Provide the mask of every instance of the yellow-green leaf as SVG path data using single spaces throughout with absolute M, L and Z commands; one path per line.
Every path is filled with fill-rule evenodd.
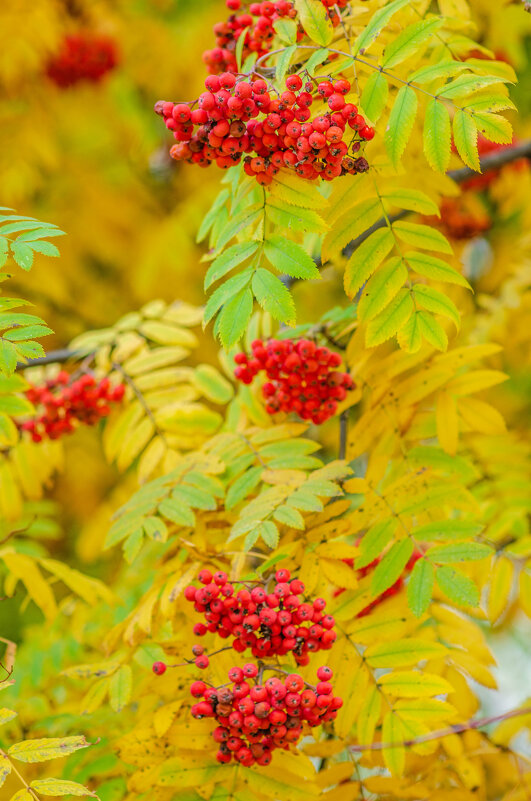
M 130 665 L 122 665 L 112 676 L 109 686 L 110 704 L 112 709 L 116 712 L 120 712 L 123 708 L 129 704 L 131 698 L 132 686 L 132 673 Z
M 320 0 L 295 0 L 295 7 L 304 30 L 311 40 L 324 47 L 328 45 L 331 41 L 333 37 L 333 27 L 328 15 L 325 7 Z
M 57 738 L 31 739 L 14 744 L 8 750 L 8 755 L 24 763 L 36 763 L 66 756 L 80 749 L 90 745 L 83 736 L 69 736 L 71 737 Z
M 88 796 L 95 797 L 95 793 L 89 790 L 79 783 L 67 780 L 48 778 L 47 779 L 35 780 L 31 782 L 31 788 L 44 795 L 53 796 L 63 796 L 68 795 L 79 796 Z

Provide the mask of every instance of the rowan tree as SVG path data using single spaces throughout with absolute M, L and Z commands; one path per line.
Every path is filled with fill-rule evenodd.
M 517 801 L 531 794 L 529 740 L 531 709 L 525 675 L 511 698 L 496 663 L 503 637 L 525 640 L 531 615 L 531 567 L 529 439 L 530 175 L 525 98 L 516 86 L 519 73 L 525 86 L 527 11 L 521 2 L 495 8 L 483 0 L 286 0 L 218 3 L 210 45 L 186 67 L 201 83 L 196 100 L 161 58 L 161 99 L 139 65 L 123 67 L 135 49 L 117 23 L 132 11 L 39 0 L 43 31 L 23 31 L 32 66 L 13 58 L 3 70 L 8 109 L 42 85 L 49 130 L 62 119 L 79 130 L 88 98 L 103 97 L 114 115 L 141 104 L 166 181 L 149 186 L 154 205 L 146 212 L 147 183 L 123 169 L 121 222 L 135 248 L 88 238 L 77 219 L 66 252 L 82 254 L 81 280 L 60 257 L 62 228 L 4 207 L 0 219 L 0 276 L 8 288 L 0 297 L 0 566 L 3 582 L 3 632 L 6 707 L 0 709 L 0 780 L 10 801 L 37 801 L 44 796 L 93 796 L 105 801 L 189 801 L 434 799 Z M 115 321 L 88 265 L 95 254 L 134 274 L 117 305 L 124 314 Z M 40 289 L 34 275 L 62 276 L 64 284 L 87 292 L 86 316 L 105 328 L 75 320 L 63 327 L 54 278 Z M 20 185 L 18 150 L 9 162 L 7 195 L 37 201 L 50 166 L 33 159 Z M 146 272 L 155 255 L 131 266 L 143 239 L 159 258 L 163 300 L 153 297 Z M 193 217 L 195 245 L 184 236 L 161 231 Z M 207 13 L 184 11 L 204 45 Z M 77 169 L 59 178 L 72 193 L 84 190 Z M 133 13 L 136 35 L 149 34 L 149 11 Z M 99 181 L 105 210 L 122 195 Z M 217 193 L 201 222 L 196 211 L 217 182 Z M 40 339 L 54 334 L 42 315 L 60 329 L 48 353 Z M 101 216 L 95 191 L 86 220 Z M 187 241 L 181 274 L 178 248 L 163 245 Z M 179 217 L 168 212 L 174 192 L 180 198 Z M 152 26 L 163 38 L 166 18 Z M 157 227 L 155 206 L 168 217 Z M 108 279 L 117 295 L 121 278 Z

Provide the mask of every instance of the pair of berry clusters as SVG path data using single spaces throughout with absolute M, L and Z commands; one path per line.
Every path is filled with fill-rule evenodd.
M 235 53 L 240 37 L 244 37 L 242 49 L 242 63 L 253 53 L 259 58 L 270 52 L 275 33 L 274 23 L 281 19 L 296 19 L 297 15 L 293 2 L 286 0 L 280 0 L 251 3 L 246 11 L 242 11 L 242 0 L 226 0 L 227 8 L 234 13 L 224 22 L 217 23 L 213 28 L 216 39 L 214 48 L 203 53 L 203 59 L 210 73 L 217 74 L 227 71 L 237 72 L 237 65 Z M 336 10 L 346 7 L 348 0 L 321 0 L 334 27 L 340 24 L 340 17 Z M 298 41 L 305 35 L 300 27 L 297 36 Z
M 195 718 L 213 717 L 219 723 L 212 735 L 215 742 L 219 744 L 217 759 L 220 763 L 229 763 L 233 759 L 244 766 L 258 765 L 265 766 L 270 764 L 273 750 L 280 748 L 287 749 L 302 737 L 304 723 L 313 728 L 336 718 L 338 709 L 342 706 L 342 699 L 333 695 L 333 688 L 330 682 L 333 674 L 329 667 L 320 667 L 317 672 L 318 683 L 314 686 L 308 685 L 300 675 L 272 667 L 260 669 L 251 662 L 242 667 L 232 667 L 227 673 L 231 684 L 216 689 L 199 680 L 192 684 L 190 690 L 193 697 L 200 700 L 192 706 L 191 713 Z M 262 675 L 265 670 L 276 671 L 284 675 L 283 679 L 275 676 L 268 678 L 262 683 Z
M 375 130 L 367 124 L 356 105 L 347 102 L 345 97 L 351 90 L 351 83 L 345 79 L 316 81 L 308 79 L 305 84 L 299 74 L 288 76 L 285 90 L 273 98 L 268 89 L 268 83 L 261 78 L 249 79 L 228 72 L 211 76 L 205 80 L 205 90 L 193 104 L 158 101 L 154 107 L 178 142 L 170 150 L 171 157 L 205 167 L 214 162 L 224 170 L 240 162 L 245 153 L 244 170 L 262 185 L 268 185 L 282 167 L 292 169 L 300 176 L 310 180 L 321 178 L 329 181 L 346 173 L 353 174 L 366 171 L 369 167 L 365 158 L 356 156 L 362 143 L 373 138 Z M 329 110 L 311 119 L 310 108 L 316 98 L 326 101 Z M 349 142 L 345 141 L 346 134 L 350 131 Z
M 122 402 L 125 388 L 122 384 L 112 386 L 108 378 L 104 378 L 98 382 L 93 376 L 85 374 L 73 381 L 67 371 L 60 371 L 56 378 L 47 381 L 41 386 L 31 386 L 25 393 L 29 401 L 40 408 L 37 417 L 18 424 L 21 431 L 29 432 L 34 443 L 40 443 L 45 437 L 55 440 L 66 434 L 72 433 L 79 424 L 93 425 L 111 413 L 111 404 Z
M 112 70 L 118 64 L 118 55 L 116 45 L 111 38 L 82 31 L 65 37 L 58 53 L 47 64 L 47 75 L 55 84 L 62 88 L 67 88 L 82 81 L 99 82 L 105 74 Z
M 296 412 L 303 420 L 310 420 L 316 424 L 322 424 L 337 411 L 337 402 L 345 399 L 348 391 L 353 389 L 355 385 L 350 375 L 336 370 L 341 363 L 341 357 L 325 347 L 318 347 L 312 340 L 302 339 L 298 341 L 271 339 L 265 342 L 258 340 L 251 342 L 252 356 L 248 357 L 246 353 L 240 353 L 235 356 L 236 368 L 234 372 L 236 378 L 246 384 L 250 384 L 259 371 L 263 371 L 270 380 L 263 385 L 262 392 L 266 402 L 266 411 L 272 415 L 278 412 Z
M 326 601 L 321 598 L 310 601 L 303 600 L 304 584 L 297 579 L 292 579 L 288 570 L 277 570 L 274 585 L 267 589 L 265 583 L 260 583 L 251 589 L 244 587 L 237 591 L 224 572 L 220 571 L 213 575 L 209 570 L 202 570 L 197 576 L 203 587 L 188 586 L 184 593 L 186 599 L 194 604 L 194 609 L 204 615 L 205 623 L 195 624 L 194 633 L 198 636 L 203 636 L 209 632 L 216 633 L 224 639 L 234 637 L 232 648 L 241 654 L 249 647 L 253 656 L 260 659 L 292 653 L 298 665 L 308 665 L 309 654 L 330 649 L 336 639 L 334 618 L 325 613 Z M 197 668 L 208 668 L 208 658 L 201 652 L 195 661 Z

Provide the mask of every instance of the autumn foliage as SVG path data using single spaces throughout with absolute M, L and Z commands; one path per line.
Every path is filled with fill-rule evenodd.
M 84 796 L 107 801 L 447 801 L 527 801 L 531 792 L 528 646 L 531 614 L 530 452 L 531 250 L 529 102 L 531 18 L 522 2 L 478 0 L 305 0 L 126 3 L 55 0 L 7 0 L 0 9 L 2 207 L 0 211 L 0 690 L 0 793 L 9 801 Z

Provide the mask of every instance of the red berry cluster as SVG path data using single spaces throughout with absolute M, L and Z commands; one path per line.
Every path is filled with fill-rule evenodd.
M 49 62 L 47 68 L 47 76 L 61 88 L 67 88 L 81 81 L 99 82 L 105 74 L 113 69 L 119 61 L 116 46 L 113 40 L 108 37 L 85 32 L 80 32 L 65 37 L 60 50 Z
M 231 14 L 227 21 L 218 23 L 213 27 L 216 38 L 215 47 L 203 53 L 203 59 L 210 73 L 217 74 L 227 71 L 237 72 L 236 47 L 241 36 L 245 37 L 242 50 L 242 63 L 254 52 L 259 59 L 270 52 L 275 33 L 274 23 L 281 18 L 296 19 L 297 15 L 293 2 L 286 0 L 280 0 L 250 3 L 247 11 L 242 10 L 242 0 L 226 0 L 226 5 L 231 12 L 241 12 Z M 337 8 L 342 9 L 347 5 L 348 0 L 320 0 L 328 11 L 328 15 L 334 27 L 340 24 L 340 17 L 337 12 Z M 299 26 L 297 40 L 303 39 L 304 33 Z
M 92 375 L 83 375 L 78 379 L 70 382 L 70 375 L 64 371 L 60 371 L 56 378 L 49 380 L 42 386 L 31 386 L 25 393 L 29 401 L 35 405 L 41 407 L 38 414 L 35 418 L 19 424 L 19 429 L 30 433 L 33 441 L 37 443 L 42 441 L 45 437 L 54 440 L 73 432 L 78 424 L 94 425 L 102 418 L 110 414 L 112 403 L 120 403 L 124 395 L 125 387 L 121 384 L 112 387 L 108 378 L 104 378 L 98 382 Z
M 298 665 L 308 665 L 310 653 L 331 649 L 336 638 L 334 617 L 325 614 L 326 602 L 320 597 L 310 602 L 303 599 L 304 585 L 299 579 L 292 579 L 289 571 L 282 569 L 276 572 L 274 585 L 267 589 L 264 581 L 250 590 L 244 587 L 236 592 L 233 583 L 228 581 L 227 574 L 221 571 L 213 574 L 207 569 L 200 571 L 198 578 L 203 587 L 188 586 L 184 593 L 186 599 L 194 604 L 195 610 L 203 614 L 206 622 L 195 624 L 194 633 L 202 637 L 210 631 L 225 639 L 233 636 L 232 648 L 242 654 L 248 647 L 256 658 L 261 658 L 292 653 Z M 208 667 L 208 658 L 201 652 L 195 661 L 197 668 Z
M 354 382 L 347 373 L 338 372 L 336 368 L 341 364 L 341 357 L 325 347 L 319 347 L 310 340 L 302 339 L 298 341 L 271 339 L 264 343 L 261 339 L 252 342 L 252 356 L 248 357 L 245 353 L 240 353 L 235 356 L 236 368 L 234 372 L 236 378 L 246 384 L 250 384 L 259 371 L 263 370 L 270 381 L 263 385 L 262 392 L 266 402 L 266 410 L 270 415 L 280 412 L 296 412 L 303 420 L 311 420 L 316 424 L 320 424 L 336 413 L 338 401 L 345 400 L 348 391 L 354 388 Z
M 277 670 L 285 675 L 283 680 L 277 677 L 267 678 L 263 684 L 258 666 L 250 662 L 242 667 L 233 667 L 227 672 L 231 685 L 214 688 L 201 681 L 195 681 L 191 686 L 190 691 L 193 697 L 200 700 L 192 706 L 191 713 L 197 719 L 208 717 L 215 718 L 218 724 L 212 735 L 215 742 L 219 744 L 217 760 L 222 763 L 229 763 L 233 758 L 245 767 L 255 764 L 264 766 L 270 764 L 273 751 L 278 748 L 288 749 L 302 737 L 304 724 L 314 727 L 335 719 L 338 710 L 342 705 L 342 699 L 333 695 L 333 687 L 329 680 L 334 676 L 330 667 L 320 667 L 317 672 L 318 684 L 310 687 L 299 674 L 290 674 L 274 667 L 265 666 L 265 670 Z
M 193 104 L 158 101 L 154 110 L 164 119 L 166 127 L 172 131 L 177 142 L 170 150 L 171 157 L 205 167 L 214 162 L 221 168 L 226 169 L 240 162 L 244 153 L 244 170 L 262 185 L 269 185 L 281 168 L 293 169 L 300 176 L 310 180 L 321 178 L 328 181 L 345 174 L 354 174 L 367 171 L 370 166 L 364 157 L 355 157 L 363 142 L 374 138 L 374 129 L 368 125 L 356 106 L 344 99 L 351 89 L 351 83 L 344 79 L 303 82 L 300 75 L 287 76 L 285 90 L 276 97 L 270 95 L 267 82 L 261 78 L 247 79 L 228 72 L 218 75 L 210 75 L 205 81 L 206 90 Z M 310 108 L 316 98 L 326 100 L 329 110 L 311 120 Z M 349 128 L 352 134 L 349 143 L 344 140 Z

